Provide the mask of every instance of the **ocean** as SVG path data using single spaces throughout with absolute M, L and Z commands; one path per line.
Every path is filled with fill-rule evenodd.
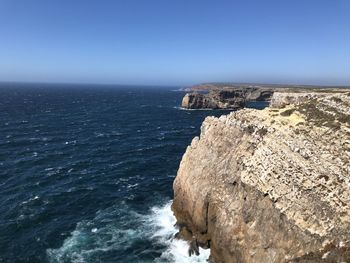
M 210 250 L 202 250 L 199 257 L 188 257 L 186 242 L 172 238 L 177 230 L 174 225 L 176 221 L 171 211 L 172 185 L 182 156 L 193 137 L 199 135 L 201 123 L 206 116 L 219 116 L 229 111 L 197 110 L 183 110 L 179 107 L 184 93 L 179 91 L 177 87 L 144 87 L 122 86 L 23 84 L 1 84 L 0 89 L 0 262 L 119 262 L 123 263 L 152 262 L 206 262 Z M 250 107 L 263 108 L 266 103 L 254 103 Z

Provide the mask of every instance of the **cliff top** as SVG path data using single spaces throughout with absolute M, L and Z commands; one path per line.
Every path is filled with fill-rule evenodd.
M 280 209 L 301 228 L 315 234 L 326 236 L 330 234 L 334 236 L 348 235 L 348 229 L 350 222 L 350 93 L 314 93 L 302 94 L 280 93 L 276 92 L 273 97 L 270 107 L 260 111 L 250 109 L 246 109 L 223 116 L 218 120 L 230 126 L 235 126 L 249 131 L 256 139 L 257 149 L 245 164 L 245 170 L 241 176 L 241 180 L 269 195 L 276 205 Z M 257 164 L 270 164 L 266 167 Z
M 201 83 L 203 84 L 194 85 L 190 87 L 185 88 L 184 90 L 189 92 L 194 91 L 201 91 L 220 90 L 227 89 L 248 88 L 252 88 L 269 89 L 278 90 L 282 92 L 308 92 L 316 90 L 322 92 L 332 92 L 335 90 L 344 90 L 346 91 L 350 89 L 350 86 L 332 86 L 310 85 L 304 85 L 282 84 L 269 84 L 247 83 Z

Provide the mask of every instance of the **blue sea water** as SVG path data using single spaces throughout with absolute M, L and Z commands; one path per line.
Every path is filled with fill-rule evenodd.
M 193 137 L 199 134 L 201 123 L 207 115 L 220 116 L 228 111 L 186 111 L 179 108 L 183 94 L 174 88 L 156 87 L 136 87 L 77 85 L 1 84 L 0 89 L 0 262 L 181 262 L 205 262 L 210 252 L 201 250 L 201 256 L 188 258 L 186 243 L 172 238 L 176 232 L 175 221 L 170 208 L 172 196 L 172 185 L 182 156 Z M 265 107 L 258 103 L 252 107 Z

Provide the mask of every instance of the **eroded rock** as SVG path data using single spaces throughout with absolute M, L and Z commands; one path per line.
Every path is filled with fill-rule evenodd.
M 211 260 L 216 263 L 253 262 L 350 262 L 350 97 L 348 93 L 313 94 L 305 98 L 291 94 L 281 94 L 276 91 L 272 100 L 274 106 L 262 110 L 244 109 L 219 118 L 207 117 L 202 126 L 200 138 L 195 137 L 183 156 L 174 185 L 174 201 L 172 207 L 178 222 L 189 236 L 195 236 L 199 245 L 206 244 L 211 247 Z
M 218 90 L 211 90 L 207 93 L 199 93 L 197 92 L 187 93 L 184 97 L 182 101 L 182 107 L 190 109 L 202 109 L 206 108 L 215 109 L 235 109 L 242 108 L 246 102 L 251 101 L 269 101 L 273 93 L 273 89 L 261 88 L 251 88 L 245 87 L 243 88 L 234 88 Z

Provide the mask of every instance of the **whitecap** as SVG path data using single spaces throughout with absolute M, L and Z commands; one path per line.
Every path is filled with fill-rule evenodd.
M 105 135 L 106 134 L 100 133 L 96 133 L 95 131 L 95 136 L 98 137 L 104 137 Z
M 35 195 L 37 196 L 32 197 L 27 200 L 21 202 L 21 204 L 26 204 L 32 201 L 40 199 L 39 198 L 39 196 Z
M 127 188 L 134 188 L 138 186 L 140 184 L 136 183 L 134 184 L 129 184 L 128 183 Z

